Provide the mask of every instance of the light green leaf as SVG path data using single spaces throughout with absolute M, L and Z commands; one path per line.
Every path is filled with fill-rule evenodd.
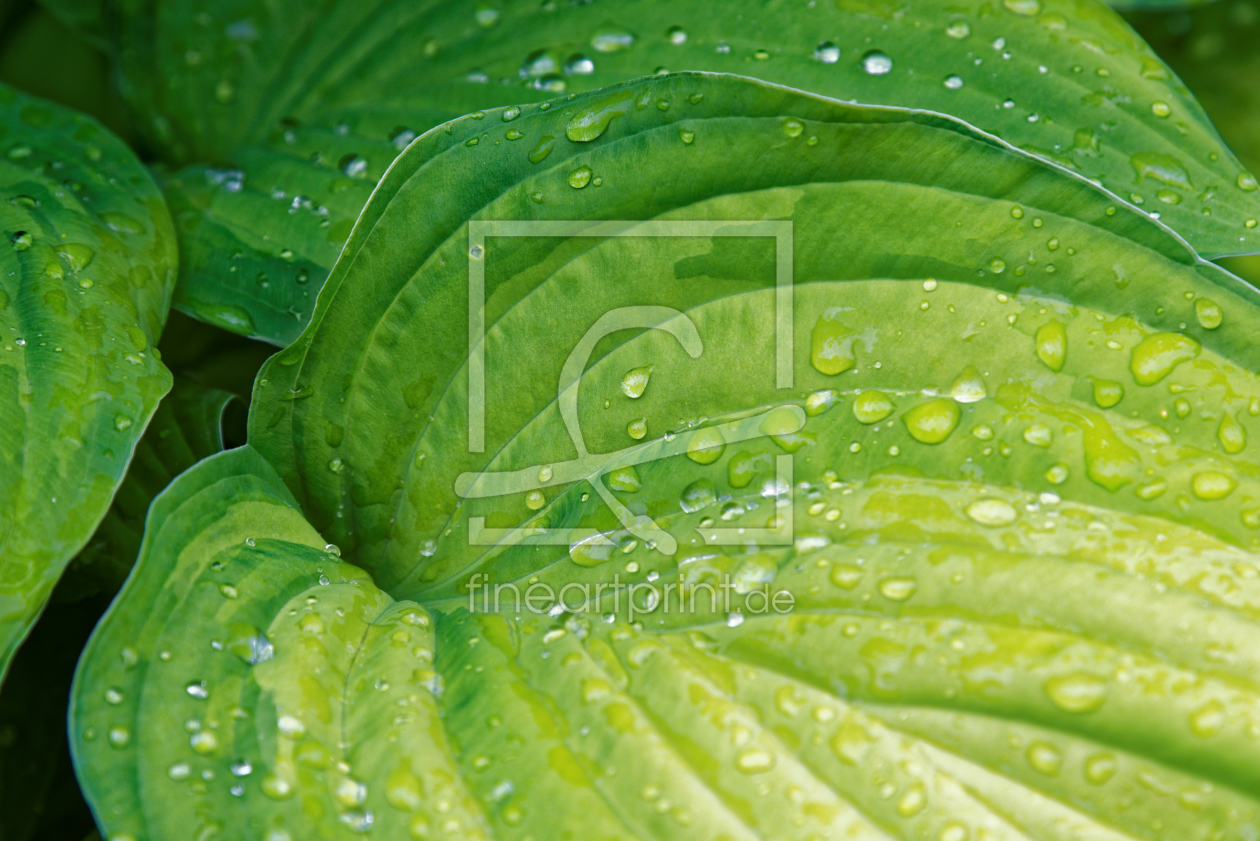
M 129 463 L 133 449 L 172 378 L 151 349 L 161 331 L 175 277 L 174 235 L 162 197 L 148 174 L 126 147 L 92 120 L 0 86 L 0 267 L 0 522 L 0 674 L 35 619 L 67 562 L 81 549 L 108 508 Z
M 70 722 L 78 772 L 107 837 L 153 841 L 193 837 L 376 838 L 932 839 L 1214 838 L 1260 829 L 1260 659 L 1255 450 L 1258 295 L 1157 224 L 1082 181 L 943 116 L 848 105 L 733 77 L 678 73 L 522 110 L 511 126 L 556 141 L 544 161 L 483 134 L 503 120 L 495 110 L 418 139 L 392 166 L 350 238 L 304 335 L 263 368 L 251 410 L 251 446 L 210 458 L 179 478 L 151 507 L 140 563 L 80 662 Z M 469 266 L 484 276 L 485 452 L 469 452 Z M 479 239 L 469 222 L 550 223 L 550 227 Z M 627 105 L 596 139 L 570 142 L 614 103 Z M 789 286 L 777 291 L 778 246 L 790 253 Z M 629 236 L 575 236 L 604 219 Z
M 994 295 L 1046 294 L 1106 313 L 1114 323 L 1119 351 L 1082 334 L 1090 320 L 1052 306 L 1053 319 L 1068 326 L 1064 384 L 1050 398 L 1092 398 L 1089 376 L 1125 383 L 1124 413 L 1139 399 L 1154 424 L 1174 408 L 1167 386 L 1140 388 L 1129 369 L 1131 352 L 1145 330 L 1189 331 L 1203 347 L 1250 369 L 1257 292 L 1192 253 L 1164 228 L 1091 187 L 943 117 L 853 106 L 723 77 L 680 75 L 635 83 L 548 109 L 529 107 L 511 124 L 533 138 L 558 137 L 548 158 L 533 164 L 527 146 L 480 141 L 501 113 L 462 119 L 417 141 L 393 166 L 360 221 L 320 300 L 315 319 L 296 344 L 272 359 L 260 374 L 251 415 L 251 441 L 285 476 L 313 522 L 391 592 L 414 593 L 466 560 L 465 519 L 483 513 L 453 491 L 458 475 L 526 452 L 534 463 L 562 462 L 575 454 L 555 401 L 566 356 L 605 311 L 646 301 L 684 311 L 728 296 L 734 308 L 756 289 L 764 303 L 776 280 L 773 239 L 690 238 L 636 239 L 521 237 L 486 240 L 481 257 L 471 257 L 467 220 L 782 219 L 794 224 L 797 365 L 792 396 L 834 385 L 815 371 L 804 351 L 821 315 L 804 302 L 825 282 L 886 280 L 833 294 L 872 298 L 846 330 L 877 329 L 880 369 L 866 365 L 844 372 L 845 388 L 948 389 L 965 368 L 993 357 L 1012 361 L 987 392 L 1055 374 L 1033 351 L 1047 314 L 1007 309 Z M 581 391 L 587 447 L 613 453 L 633 443 L 626 426 L 644 416 L 652 438 L 702 417 L 715 417 L 778 399 L 773 371 L 755 349 L 773 340 L 772 331 L 740 321 L 733 313 L 713 316 L 732 345 L 717 370 L 663 377 L 664 367 L 688 360 L 677 340 L 660 333 L 661 357 L 626 358 L 605 384 Z M 1147 503 L 1131 496 L 1145 466 L 1119 464 L 1130 490 L 1113 494 L 1104 456 L 1089 480 L 1079 435 L 1029 453 L 1070 461 L 1068 487 L 1084 501 L 1209 520 L 1250 546 L 1253 538 L 1235 509 L 1248 493 L 1207 507 L 1172 493 Z M 468 355 L 469 266 L 486 267 L 485 454 L 469 454 Z M 967 458 L 995 445 L 956 435 L 957 460 L 892 437 L 929 474 L 954 479 Z M 610 100 L 630 104 L 597 141 L 583 144 L 564 139 L 570 121 Z M 1042 466 L 1004 459 L 983 469 L 1050 491 Z M 894 338 L 879 324 L 908 317 L 908 311 L 928 326 L 903 327 L 905 369 L 891 375 Z M 624 397 L 622 375 L 651 363 L 657 366 L 641 399 Z M 927 279 L 994 291 L 955 301 L 922 289 Z M 1013 391 L 1007 409 L 985 400 L 971 411 L 1059 411 Z M 1214 421 L 1178 422 L 1205 452 L 1218 446 Z M 1225 315 L 1210 331 L 1195 320 L 1211 303 Z M 499 518 L 526 515 L 525 494 L 517 494 Z M 917 348 L 924 336 L 944 336 L 927 356 Z M 594 176 L 577 190 L 569 180 L 585 166 Z M 456 548 L 426 560 L 449 532 Z M 596 496 L 574 518 L 603 506 Z M 906 437 L 902 424 L 883 435 Z M 1085 419 L 1059 420 L 1081 430 Z
M 151 502 L 175 477 L 199 461 L 224 449 L 222 426 L 225 412 L 238 397 L 232 393 L 206 387 L 185 379 L 177 379 L 172 390 L 159 405 L 144 435 L 137 445 L 131 463 L 110 507 L 87 546 L 80 552 L 70 570 L 79 589 L 113 593 L 120 587 L 133 565 L 140 545 L 146 513 Z
M 826 0 L 811 8 L 796 2 L 727 2 L 720 13 L 642 0 L 606 6 L 521 0 L 487 6 L 479 26 L 473 3 L 300 4 L 282 14 L 234 10 L 193 26 L 182 11 L 162 20 L 128 55 L 147 56 L 128 73 L 134 98 L 157 115 L 154 142 L 179 161 L 211 161 L 182 171 L 166 186 L 180 222 L 186 260 L 176 306 L 201 319 L 285 345 L 309 319 L 316 288 L 335 258 L 366 194 L 397 151 L 389 139 L 407 139 L 448 118 L 485 108 L 581 91 L 666 69 L 735 72 L 846 100 L 912 107 L 948 113 L 1102 183 L 1107 189 L 1160 217 L 1206 255 L 1255 252 L 1259 235 L 1245 223 L 1260 217 L 1260 194 L 1243 189 L 1248 177 L 1181 82 L 1116 14 L 1097 1 L 1053 0 L 965 5 L 919 0 Z M 505 141 L 506 125 L 493 133 L 496 141 L 535 146 L 537 138 Z

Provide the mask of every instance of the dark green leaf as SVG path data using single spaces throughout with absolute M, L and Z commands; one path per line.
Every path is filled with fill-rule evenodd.
M 1245 224 L 1260 217 L 1260 194 L 1183 85 L 1118 16 L 1100 3 L 1071 0 L 1014 0 L 968 6 L 932 0 L 818 2 L 814 8 L 786 0 L 725 3 L 722 12 L 637 0 L 616 5 L 520 1 L 488 5 L 480 23 L 473 3 L 397 2 L 292 5 L 282 13 L 232 7 L 191 26 L 189 9 L 123 31 L 132 99 L 155 116 L 152 140 L 178 161 L 209 161 L 179 172 L 168 185 L 187 258 L 176 306 L 212 323 L 285 345 L 309 319 L 314 296 L 373 183 L 397 152 L 391 138 L 405 140 L 450 117 L 484 108 L 590 89 L 667 68 L 735 72 L 846 100 L 913 107 L 948 113 L 1097 181 L 1116 194 L 1151 210 L 1207 255 L 1253 252 L 1258 235 Z
M 165 318 L 175 274 L 174 238 L 169 215 L 153 180 L 126 147 L 93 120 L 0 86 L 0 321 L 0 565 L 0 674 L 37 616 L 67 562 L 82 548 L 107 510 L 127 468 L 134 447 L 172 378 L 152 351 Z

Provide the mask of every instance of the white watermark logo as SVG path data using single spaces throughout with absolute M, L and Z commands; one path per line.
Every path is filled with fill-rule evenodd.
M 586 481 L 613 513 L 624 531 L 669 556 L 677 550 L 677 540 L 647 515 L 632 513 L 610 490 L 602 478 L 611 471 L 686 453 L 688 444 L 684 436 L 668 435 L 608 453 L 589 452 L 578 419 L 578 391 L 582 375 L 597 344 L 606 336 L 627 329 L 659 329 L 673 336 L 692 359 L 701 357 L 704 341 L 690 317 L 671 307 L 645 305 L 614 308 L 597 319 L 576 344 L 563 366 L 557 389 L 558 410 L 578 457 L 564 462 L 533 464 L 516 470 L 469 472 L 457 476 L 455 494 L 466 499 L 497 497 Z M 485 451 L 485 270 L 486 238 L 498 237 L 767 237 L 775 239 L 775 380 L 777 389 L 792 388 L 792 223 L 788 221 L 651 221 L 647 222 L 475 221 L 469 222 L 469 420 L 469 452 L 480 453 Z M 522 542 L 606 549 L 612 545 L 612 536 L 591 528 L 541 528 L 534 525 L 503 529 L 486 527 L 484 516 L 470 516 L 468 536 L 472 545 L 509 545 Z M 801 407 L 786 403 L 757 414 L 711 427 L 729 444 L 768 436 L 762 427 L 771 414 L 776 414 L 776 434 L 791 434 L 803 428 L 807 417 Z M 709 545 L 790 545 L 794 539 L 792 517 L 780 517 L 769 528 L 708 528 L 702 533 Z M 790 507 L 793 463 L 790 454 L 775 457 L 776 487 L 783 489 Z

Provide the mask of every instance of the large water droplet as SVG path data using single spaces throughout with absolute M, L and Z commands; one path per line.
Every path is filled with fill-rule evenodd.
M 837 63 L 841 55 L 841 51 L 839 47 L 830 41 L 822 41 L 817 46 L 814 52 L 814 58 L 824 64 L 832 64 Z
M 946 440 L 958 424 L 961 414 L 958 404 L 952 399 L 939 398 L 915 407 L 904 414 L 902 419 L 911 436 L 921 443 L 930 444 L 937 444 Z
M 623 377 L 620 384 L 623 394 L 632 399 L 637 399 L 642 396 L 649 383 L 651 375 L 654 369 L 654 364 L 642 367 L 635 368 L 627 372 Z
M 872 424 L 884 419 L 894 410 L 893 404 L 888 396 L 878 391 L 869 390 L 862 392 L 856 396 L 853 406 L 853 411 L 855 418 L 864 424 Z
M 1200 351 L 1200 345 L 1192 338 L 1178 333 L 1156 333 L 1146 337 L 1132 349 L 1130 369 L 1136 381 L 1141 385 L 1152 385 L 1157 383 L 1170 373 L 1178 364 L 1196 358 Z
M 725 443 L 719 431 L 711 426 L 695 431 L 690 438 L 687 449 L 687 456 L 694 462 L 704 465 L 710 464 L 720 458 L 724 450 Z
M 1015 508 L 1007 501 L 997 498 L 984 498 L 971 503 L 966 507 L 965 512 L 970 519 L 984 526 L 995 527 L 1009 525 L 1017 519 L 1018 514 Z
M 857 363 L 853 344 L 856 334 L 840 320 L 840 309 L 832 308 L 825 311 L 818 319 L 811 333 L 811 363 L 816 370 L 826 375 L 833 376 L 850 369 Z
M 1056 372 L 1061 370 L 1065 360 L 1067 349 L 1067 335 L 1065 325 L 1056 320 L 1050 320 L 1038 329 L 1035 336 L 1035 347 L 1037 356 L 1047 367 Z
M 1094 675 L 1079 673 L 1050 678 L 1044 686 L 1045 693 L 1055 706 L 1067 712 L 1078 714 L 1094 712 L 1102 706 L 1106 699 L 1106 681 Z
M 973 365 L 968 365 L 954 381 L 950 390 L 951 397 L 959 403 L 969 404 L 981 401 L 987 397 L 987 392 L 985 384 L 977 368 Z
M 1226 412 L 1222 417 L 1218 430 L 1218 438 L 1225 452 L 1229 454 L 1236 454 L 1241 452 L 1246 448 L 1247 434 L 1246 427 L 1237 419 Z

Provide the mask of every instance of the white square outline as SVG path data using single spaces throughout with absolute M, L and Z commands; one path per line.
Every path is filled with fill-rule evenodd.
M 485 393 L 485 241 L 487 237 L 578 237 L 601 238 L 634 237 L 690 238 L 739 237 L 772 237 L 775 241 L 775 350 L 776 390 L 793 388 L 793 221 L 785 220 L 636 221 L 632 220 L 585 221 L 575 220 L 468 220 L 468 444 L 470 453 L 484 453 Z M 735 545 L 754 539 L 765 545 L 790 545 L 793 541 L 794 517 L 786 516 L 782 527 L 705 529 L 706 544 L 727 545 L 717 539 L 730 533 Z M 486 529 L 483 517 L 469 517 L 469 545 L 488 545 L 519 541 L 526 537 L 522 529 Z M 776 478 L 786 483 L 788 503 L 792 502 L 792 457 L 781 455 L 775 458 Z M 553 541 L 545 538 L 538 542 L 571 545 L 571 540 Z

